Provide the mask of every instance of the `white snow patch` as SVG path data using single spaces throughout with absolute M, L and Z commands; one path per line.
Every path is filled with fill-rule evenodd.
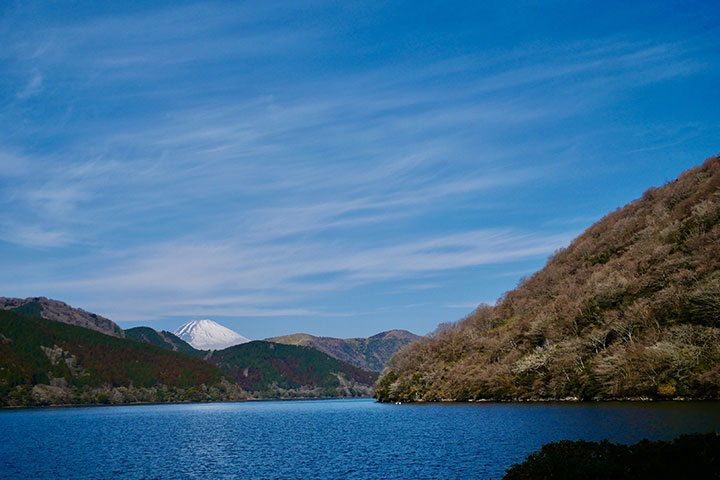
M 186 323 L 174 331 L 174 334 L 187 342 L 195 348 L 203 350 L 219 350 L 240 344 L 249 342 L 250 340 L 236 332 L 213 321 L 206 319 L 194 320 Z

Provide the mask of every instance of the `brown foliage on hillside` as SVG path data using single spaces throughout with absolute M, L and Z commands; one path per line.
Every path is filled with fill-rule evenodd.
M 641 198 L 609 214 L 549 259 L 547 265 L 507 294 L 494 307 L 482 305 L 469 316 L 453 324 L 442 326 L 429 338 L 418 341 L 396 354 L 376 386 L 376 396 L 382 400 L 428 401 L 443 400 L 549 398 L 695 397 L 716 399 L 720 394 L 720 157 L 714 157 L 660 188 L 650 188 Z
M 306 334 L 296 334 L 266 339 L 272 342 L 290 345 L 308 346 L 362 369 L 373 371 L 379 373 L 384 369 L 393 354 L 409 343 L 419 339 L 420 337 L 410 332 L 403 330 L 393 330 L 379 333 L 368 338 L 349 338 L 345 339 L 329 337 L 318 337 Z
M 15 298 L 0 297 L 0 310 L 11 310 L 24 315 L 32 316 L 79 326 L 104 333 L 113 336 L 122 338 L 126 335 L 123 330 L 112 321 L 100 315 L 88 312 L 79 308 L 74 308 L 63 302 L 43 297 L 32 297 L 23 299 Z

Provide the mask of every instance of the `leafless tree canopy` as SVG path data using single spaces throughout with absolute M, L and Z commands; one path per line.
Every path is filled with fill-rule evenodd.
M 376 386 L 376 395 L 382 400 L 416 401 L 577 397 L 582 398 L 671 397 L 719 398 L 720 394 L 720 157 L 714 157 L 660 188 L 650 188 L 641 198 L 607 215 L 572 242 L 568 248 L 556 251 L 544 268 L 507 293 L 495 307 L 483 305 L 457 323 L 441 325 L 433 335 L 408 346 L 396 354 Z

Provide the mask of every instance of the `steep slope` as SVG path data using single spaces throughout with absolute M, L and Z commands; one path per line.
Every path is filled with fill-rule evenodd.
M 63 302 L 42 297 L 33 297 L 24 299 L 0 297 L 0 309 L 7 310 L 11 310 L 24 315 L 52 320 L 83 327 L 98 331 L 106 334 L 118 337 L 124 337 L 124 332 L 117 324 L 106 318 L 96 314 L 87 312 L 81 309 L 71 307 Z
M 344 339 L 329 337 L 318 337 L 307 334 L 295 334 L 267 339 L 267 341 L 289 345 L 308 346 L 316 349 L 338 359 L 360 368 L 377 372 L 381 372 L 393 354 L 409 343 L 422 338 L 405 330 L 392 330 L 377 334 L 368 338 L 356 338 Z
M 225 380 L 225 374 L 217 368 L 197 358 L 131 340 L 109 336 L 86 328 L 41 318 L 23 316 L 11 311 L 0 311 L 0 405 L 8 406 L 98 403 L 115 403 L 228 400 L 245 398 L 244 392 L 235 384 Z
M 262 341 L 254 341 L 211 353 L 208 360 L 225 371 L 244 389 L 257 398 L 282 398 L 345 397 L 370 396 L 372 392 L 371 387 L 377 377 L 376 373 L 362 370 L 309 347 L 285 345 Z
M 186 342 L 170 332 L 164 331 L 159 332 L 149 327 L 136 327 L 125 330 L 126 338 L 155 345 L 170 350 L 185 353 L 202 358 L 209 352 L 196 349 Z
M 505 295 L 495 307 L 482 306 L 466 318 L 437 330 L 433 337 L 421 340 L 396 354 L 376 386 L 376 396 L 382 400 L 468 400 L 473 399 L 671 397 L 718 398 L 720 394 L 720 158 L 714 157 L 661 188 L 651 188 L 641 198 L 606 216 L 550 259 L 545 267 Z
M 186 323 L 173 332 L 176 336 L 185 341 L 197 349 L 204 350 L 218 350 L 240 344 L 249 342 L 250 340 L 234 331 L 211 320 L 204 319 L 191 321 Z

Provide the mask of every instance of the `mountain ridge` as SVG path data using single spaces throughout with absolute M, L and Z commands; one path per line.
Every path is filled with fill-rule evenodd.
M 290 345 L 309 346 L 338 359 L 360 368 L 380 373 L 385 367 L 391 356 L 406 345 L 421 338 L 421 337 L 406 330 L 396 329 L 382 332 L 366 338 L 360 337 L 343 339 L 332 337 L 322 337 L 301 333 L 269 338 L 265 341 Z
M 124 330 L 108 318 L 73 307 L 64 302 L 43 297 L 29 297 L 24 299 L 7 297 L 0 297 L 0 310 L 11 310 L 33 317 L 38 317 L 87 328 L 109 335 L 121 338 L 125 336 Z
M 149 327 L 140 326 L 142 327 L 135 327 L 125 330 L 126 338 L 155 345 L 163 348 L 188 354 L 202 358 L 207 354 L 207 351 L 195 349 L 194 347 L 171 332 L 165 331 L 157 331 Z

